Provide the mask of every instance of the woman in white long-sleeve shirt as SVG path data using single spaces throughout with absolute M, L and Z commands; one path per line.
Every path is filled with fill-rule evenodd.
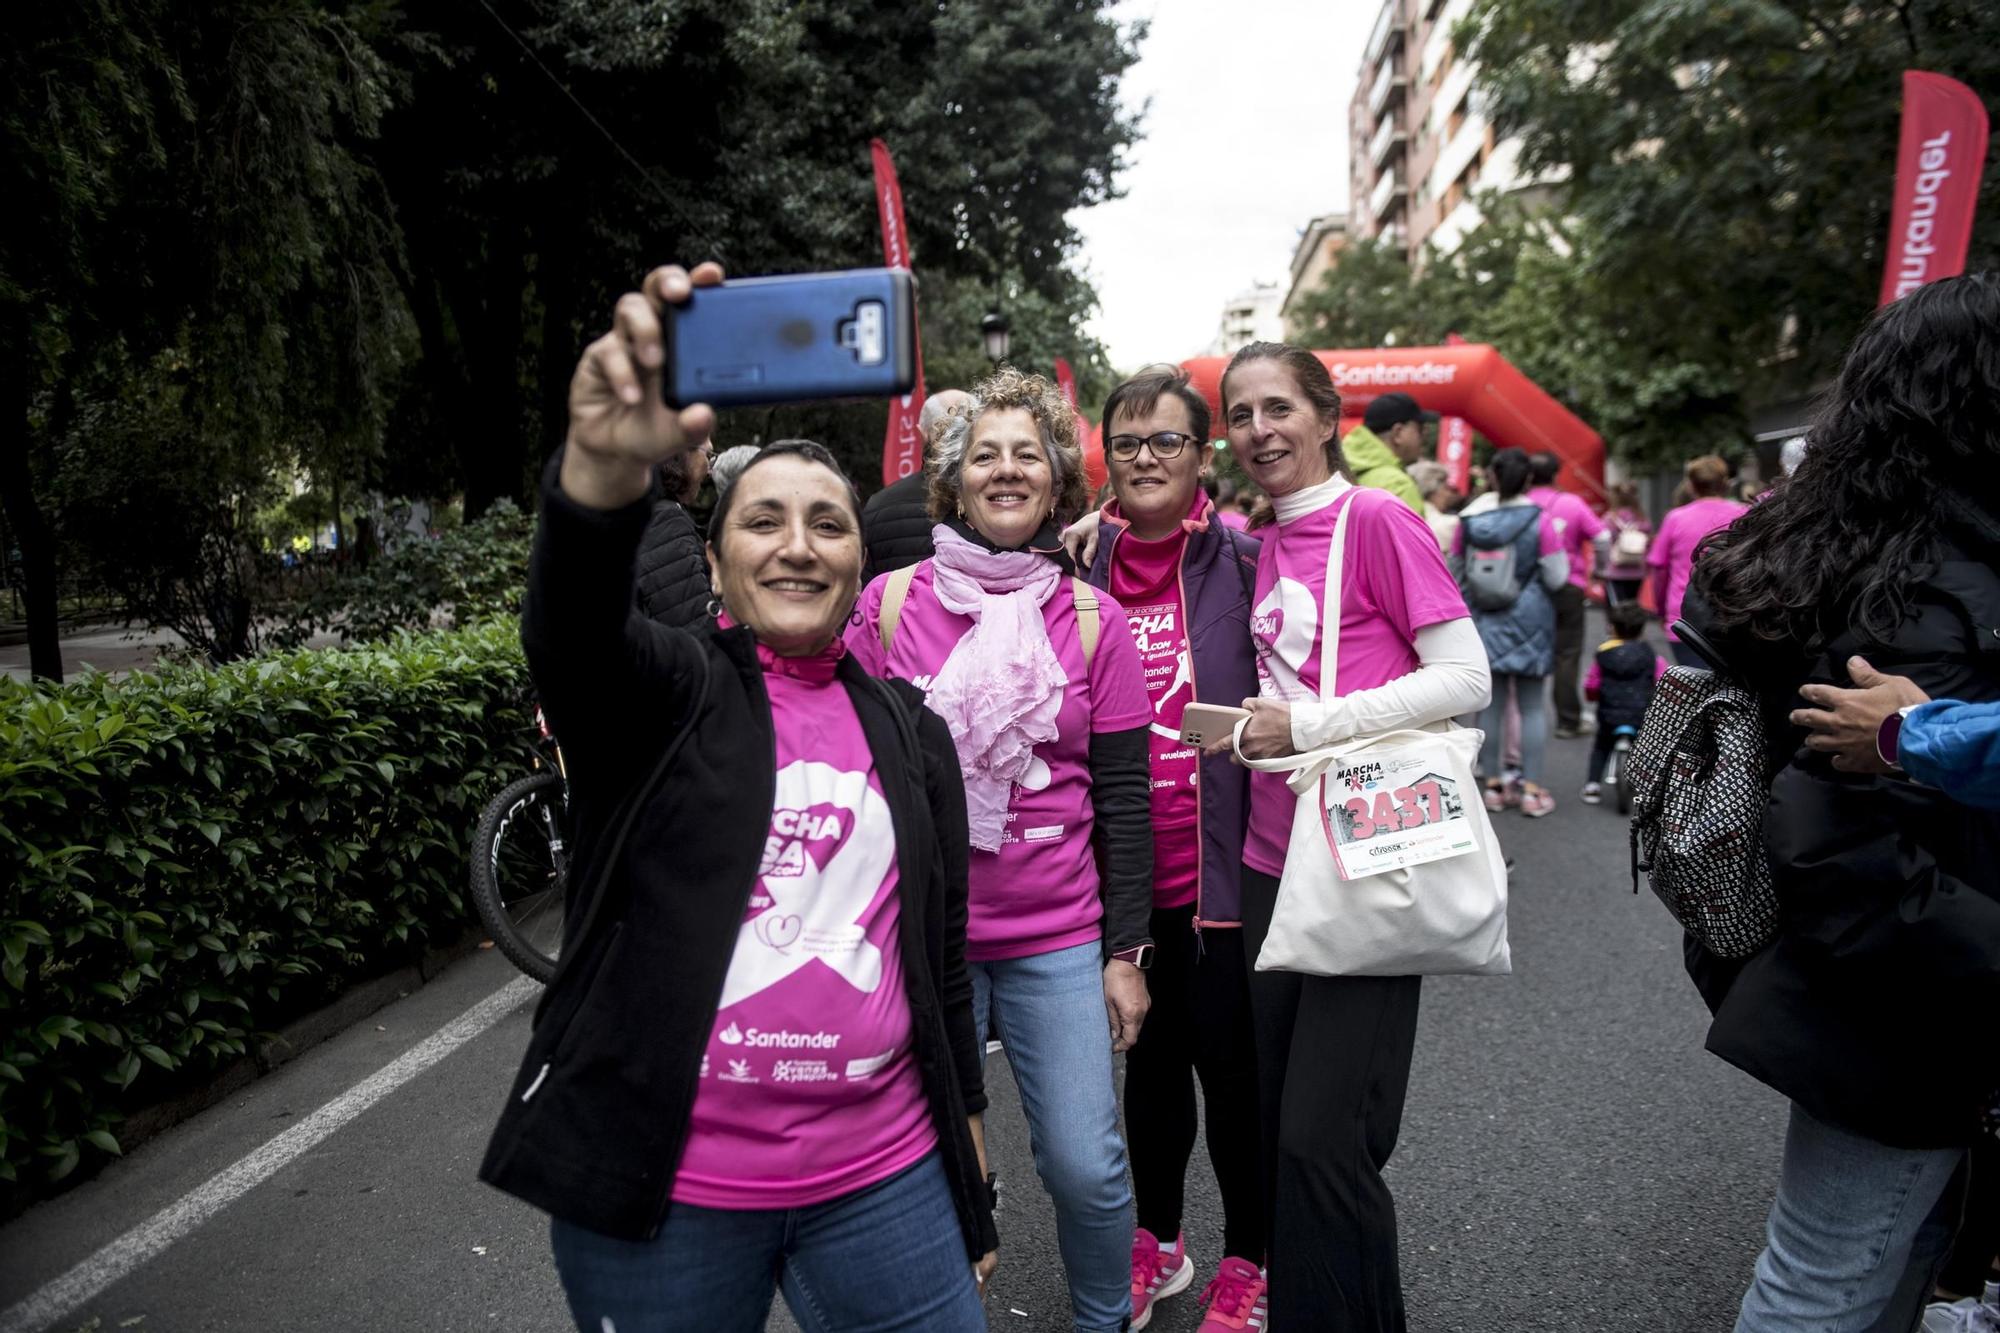
M 1432 532 L 1422 518 L 1387 492 L 1355 487 L 1346 476 L 1338 441 L 1340 396 L 1316 356 L 1286 344 L 1255 343 L 1235 355 L 1221 381 L 1224 420 L 1234 457 L 1273 501 L 1275 525 L 1264 528 L 1251 622 L 1260 662 L 1260 692 L 1240 741 L 1245 758 L 1271 758 L 1399 728 L 1430 724 L 1484 708 L 1490 691 L 1485 651 Z M 1420 977 L 1313 977 L 1259 971 L 1251 976 L 1271 1221 L 1270 1316 L 1274 1327 L 1400 1331 L 1404 1326 L 1393 1201 L 1380 1173 L 1396 1143 L 1416 1035 Z M 1281 774 L 1254 773 L 1242 885 L 1246 957 L 1255 960 L 1270 926 L 1296 803 Z M 1347 512 L 1334 699 L 1319 699 L 1324 643 L 1320 618 L 1331 543 L 1341 511 Z

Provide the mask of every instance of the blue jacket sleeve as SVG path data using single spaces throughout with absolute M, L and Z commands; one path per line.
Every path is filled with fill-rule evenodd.
M 1897 742 L 1897 761 L 1913 779 L 1938 788 L 1958 803 L 1982 809 L 2000 809 L 2000 703 L 1966 703 L 1949 700 L 1936 700 L 1919 706 L 1905 718 Z

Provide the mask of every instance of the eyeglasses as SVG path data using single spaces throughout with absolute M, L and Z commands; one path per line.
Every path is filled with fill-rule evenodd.
M 1117 461 L 1131 461 L 1136 459 L 1142 446 L 1149 447 L 1156 460 L 1166 461 L 1178 456 L 1186 446 L 1194 442 L 1193 436 L 1173 431 L 1163 431 L 1147 437 L 1132 435 L 1116 435 L 1108 438 L 1107 447 L 1111 458 Z

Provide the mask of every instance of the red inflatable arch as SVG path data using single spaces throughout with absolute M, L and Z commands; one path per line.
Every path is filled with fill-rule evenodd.
M 1509 363 L 1491 345 L 1467 343 L 1450 346 L 1314 351 L 1329 371 L 1343 398 L 1342 434 L 1360 423 L 1360 412 L 1379 394 L 1392 391 L 1408 392 L 1423 408 L 1464 418 L 1497 446 L 1554 452 L 1564 463 L 1558 485 L 1591 501 L 1603 498 L 1605 450 L 1601 437 Z M 1181 363 L 1213 410 L 1217 437 L 1224 434 L 1219 382 L 1228 358 L 1201 356 Z

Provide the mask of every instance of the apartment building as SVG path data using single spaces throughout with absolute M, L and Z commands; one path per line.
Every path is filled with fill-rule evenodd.
M 1334 266 L 1349 237 L 1347 213 L 1330 213 L 1313 218 L 1302 231 L 1291 262 L 1288 283 L 1280 308 L 1285 321 L 1289 322 L 1302 298 L 1317 288 L 1326 272 Z
M 1206 355 L 1230 355 L 1249 343 L 1257 341 L 1281 341 L 1285 335 L 1282 306 L 1287 291 L 1274 282 L 1257 282 L 1230 298 L 1224 305 L 1216 335 L 1201 354 Z
M 1351 190 L 1347 232 L 1352 239 L 1400 246 L 1416 264 L 1427 241 L 1448 252 L 1482 221 L 1472 197 L 1484 190 L 1517 191 L 1534 185 L 1518 171 L 1518 141 L 1498 137 L 1484 115 L 1470 62 L 1458 58 L 1451 30 L 1471 7 L 1470 0 L 1384 0 L 1363 52 L 1359 80 L 1350 110 Z

